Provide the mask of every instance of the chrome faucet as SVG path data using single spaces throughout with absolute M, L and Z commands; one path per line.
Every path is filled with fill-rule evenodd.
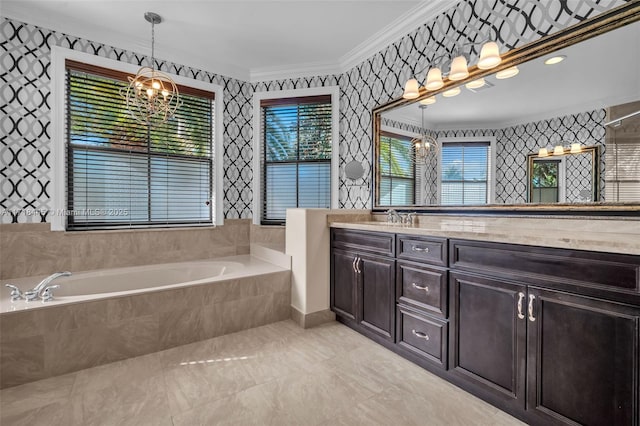
M 402 219 L 399 213 L 393 209 L 389 209 L 386 214 L 387 214 L 387 223 L 402 223 Z
M 47 299 L 45 301 L 52 299 L 52 295 L 51 290 L 58 287 L 54 286 L 48 287 L 51 282 L 60 277 L 69 276 L 73 273 L 66 271 L 68 272 L 57 272 L 49 276 L 44 279 L 31 290 L 25 292 L 24 296 L 27 301 L 33 300 L 43 296 L 43 291 L 48 290 L 45 295 Z

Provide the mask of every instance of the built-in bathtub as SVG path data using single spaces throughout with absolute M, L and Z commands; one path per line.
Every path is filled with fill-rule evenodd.
M 11 303 L 6 283 L 14 284 L 24 291 L 34 287 L 43 277 L 39 276 L 2 281 L 0 308 L 0 388 L 12 386 L 148 353 L 290 318 L 290 270 L 247 255 L 210 260 L 143 266 L 73 273 L 71 277 L 62 277 L 53 282 L 61 287 L 54 291 L 55 300 L 47 302 L 18 300 Z

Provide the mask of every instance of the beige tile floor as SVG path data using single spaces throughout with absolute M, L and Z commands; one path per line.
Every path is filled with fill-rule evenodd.
M 211 425 L 519 425 L 517 420 L 409 362 L 336 322 L 304 331 L 289 320 L 159 352 L 0 391 L 0 425 L 152 425 L 156 426 Z

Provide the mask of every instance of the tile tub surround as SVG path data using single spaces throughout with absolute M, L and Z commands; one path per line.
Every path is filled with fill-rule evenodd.
M 145 354 L 290 318 L 290 271 L 273 266 L 275 272 L 219 281 L 208 284 L 197 285 L 64 305 L 53 305 L 33 310 L 0 313 L 0 388 L 9 387 Z
M 244 254 L 248 254 L 250 249 L 250 219 L 226 219 L 223 226 L 191 228 L 169 228 L 95 231 L 51 232 L 49 223 L 27 224 L 0 224 L 0 279 L 6 279 L 46 274 L 61 270 L 79 271 L 203 259 Z
M 288 320 L 44 380 L 2 390 L 0 394 L 0 424 L 13 426 L 114 424 L 170 426 L 227 424 L 248 425 L 408 425 L 475 425 L 514 426 L 523 425 L 519 421 L 404 359 L 342 325 L 334 322 L 304 331 Z

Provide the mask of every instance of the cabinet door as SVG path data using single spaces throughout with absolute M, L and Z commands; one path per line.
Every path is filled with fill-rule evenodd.
M 330 308 L 339 316 L 353 320 L 355 320 L 356 308 L 355 309 L 356 297 L 356 280 L 357 278 L 355 268 L 356 253 L 337 249 L 332 249 L 331 260 L 331 287 Z
M 466 381 L 496 403 L 508 405 L 517 410 L 523 410 L 525 398 L 526 322 L 523 312 L 526 307 L 526 286 L 496 279 L 484 278 L 454 272 L 450 273 L 450 319 L 451 323 L 450 348 L 450 368 L 451 373 Z M 518 309 L 519 301 L 522 308 Z
M 528 296 L 533 298 L 531 317 L 528 321 L 528 385 L 527 408 L 545 423 L 600 425 L 638 425 L 639 407 L 638 383 L 639 373 L 639 325 L 640 309 L 614 303 L 530 287 Z
M 395 331 L 395 260 L 390 258 L 367 255 L 359 255 L 360 260 L 355 264 L 358 272 L 360 285 L 358 305 L 359 309 L 358 321 L 360 325 L 390 341 L 394 341 Z

